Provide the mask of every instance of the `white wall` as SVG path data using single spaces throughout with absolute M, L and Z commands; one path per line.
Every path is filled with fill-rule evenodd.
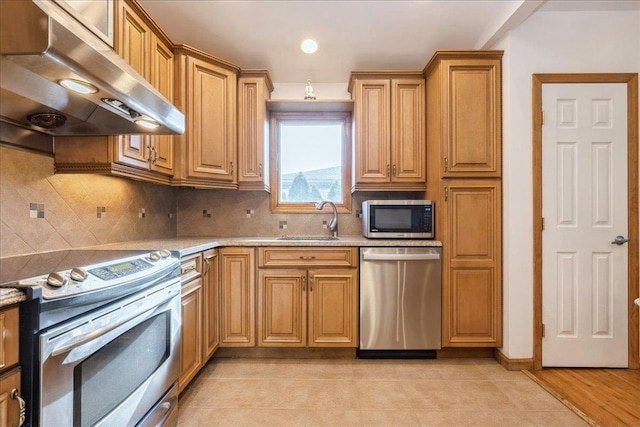
M 503 193 L 504 327 L 504 339 L 503 354 L 512 359 L 529 358 L 533 357 L 533 272 L 532 165 L 531 81 L 533 73 L 587 73 L 640 72 L 640 11 L 627 11 L 603 12 L 538 11 L 491 48 L 505 50 L 503 61 Z
M 315 94 L 317 99 L 350 99 L 351 97 L 347 89 L 347 83 L 317 83 L 311 82 Z M 304 99 L 306 83 L 274 83 L 274 90 L 271 95 L 271 99 L 275 100 L 284 99 Z

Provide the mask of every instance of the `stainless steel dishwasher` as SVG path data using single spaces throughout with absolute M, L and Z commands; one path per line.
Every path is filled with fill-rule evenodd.
M 360 252 L 360 346 L 358 350 L 358 357 L 365 358 L 435 358 L 436 350 L 441 348 L 441 247 L 361 247 Z

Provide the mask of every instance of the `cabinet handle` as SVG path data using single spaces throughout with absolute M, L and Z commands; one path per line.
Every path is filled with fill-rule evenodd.
M 387 164 L 386 169 L 386 176 L 389 176 L 390 172 L 390 166 L 391 165 Z
M 157 161 L 158 155 L 157 151 L 154 146 L 152 149 L 153 157 L 152 164 L 155 165 Z
M 444 158 L 444 172 L 448 172 L 448 158 L 446 155 Z
M 210 268 L 210 264 L 209 260 L 205 258 L 204 260 L 205 266 L 204 273 L 203 273 L 204 275 L 208 274 Z
M 315 276 L 311 275 L 309 277 L 309 291 L 312 292 L 313 290 L 313 283 L 314 277 Z
M 195 261 L 194 263 L 182 266 L 181 269 L 181 274 L 184 274 L 191 271 L 196 270 L 196 266 Z
M 394 163 L 393 168 L 393 176 L 397 176 L 396 171 L 396 166 Z
M 303 292 L 306 291 L 306 276 L 301 276 L 302 282 L 302 288 Z
M 24 424 L 26 417 L 26 404 L 19 394 L 18 390 L 14 388 L 11 392 L 10 395 L 11 399 L 16 400 L 18 401 L 19 409 L 19 422 L 17 426 L 18 427 L 22 426 Z
M 263 165 L 261 162 L 259 165 L 259 176 L 262 177 L 263 175 Z
M 146 160 L 150 165 L 152 162 L 152 149 L 150 145 L 147 145 L 146 147 L 148 152 L 148 156 Z
M 234 167 L 233 161 L 231 161 L 230 164 L 230 175 L 233 175 Z
M 448 187 L 447 185 L 444 189 L 445 195 L 445 201 L 448 201 L 449 191 Z
M 316 257 L 314 256 L 300 256 L 299 258 L 302 260 L 315 260 Z

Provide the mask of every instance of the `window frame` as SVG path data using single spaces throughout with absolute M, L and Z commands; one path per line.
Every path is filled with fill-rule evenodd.
M 342 160 L 342 197 L 343 203 L 335 203 L 338 213 L 351 213 L 351 179 L 352 149 L 352 115 L 350 111 L 306 111 L 302 112 L 280 111 L 272 111 L 270 115 L 270 139 L 269 143 L 270 155 L 270 180 L 271 184 L 270 203 L 270 212 L 289 213 L 316 213 L 320 212 L 315 208 L 315 202 L 295 203 L 279 203 L 280 187 L 280 123 L 290 121 L 302 122 L 323 121 L 339 121 L 343 123 Z M 331 207 L 327 204 L 322 211 L 330 211 Z

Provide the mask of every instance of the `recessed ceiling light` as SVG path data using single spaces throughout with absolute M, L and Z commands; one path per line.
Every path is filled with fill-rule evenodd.
M 311 54 L 317 51 L 318 46 L 317 42 L 311 39 L 307 39 L 302 42 L 301 47 L 302 51 L 308 54 Z
M 64 79 L 59 81 L 60 85 L 75 92 L 83 94 L 89 94 L 98 92 L 98 88 L 87 82 L 81 80 L 73 79 Z

